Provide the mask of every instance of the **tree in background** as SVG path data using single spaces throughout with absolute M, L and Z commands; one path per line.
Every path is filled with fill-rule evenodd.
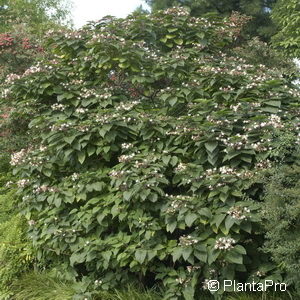
M 19 28 L 20 26 L 28 32 L 40 37 L 46 31 L 50 29 L 56 28 L 62 25 L 71 24 L 70 17 L 70 10 L 71 2 L 68 0 L 34 0 L 30 1 L 26 0 L 0 0 L 0 32 L 12 32 Z
M 243 0 L 224 0 L 220 1 L 216 0 L 145 0 L 147 4 L 149 4 L 153 11 L 167 8 L 178 5 L 183 6 L 187 6 L 191 8 L 192 15 L 199 16 L 213 12 L 225 16 L 230 15 L 234 10 L 247 15 L 252 16 L 252 20 L 250 21 L 244 31 L 251 36 L 260 36 L 262 40 L 269 41 L 270 37 L 274 35 L 276 32 L 274 25 L 270 17 L 270 11 L 277 0 L 255 0 L 251 1 Z
M 10 76 L 17 76 L 14 74 L 21 74 L 43 56 L 47 54 L 41 45 L 46 32 L 50 29 L 58 29 L 66 25 L 71 25 L 70 18 L 70 0 L 0 0 L 0 83 L 3 83 L 6 77 L 10 74 Z M 18 120 L 15 124 L 20 124 L 16 127 L 11 125 L 7 118 L 9 113 L 8 109 L 5 104 L 0 107 L 0 149 L 1 155 L 0 157 L 3 161 L 3 156 L 7 156 L 12 149 L 16 150 L 21 145 L 26 142 L 21 129 L 23 125 L 22 121 Z M 6 94 L 0 94 L 0 99 Z
M 288 55 L 292 57 L 300 57 L 300 2 L 297 0 L 279 0 L 275 6 L 272 14 L 272 18 L 276 24 L 279 28 L 278 32 L 273 38 L 273 43 L 284 51 Z

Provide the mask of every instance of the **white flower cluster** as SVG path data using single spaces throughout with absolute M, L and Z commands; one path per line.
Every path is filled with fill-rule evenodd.
M 170 206 L 166 211 L 167 214 L 172 214 L 178 211 L 179 210 L 183 207 L 187 207 L 187 205 L 186 201 L 184 201 L 180 199 L 176 200 L 174 200 L 172 201 Z
M 255 168 L 260 169 L 268 169 L 272 167 L 272 164 L 270 160 L 266 159 L 267 160 L 263 160 L 256 163 Z
M 78 127 L 77 125 L 77 130 L 84 133 L 89 132 L 90 128 L 90 126 L 88 125 L 79 125 Z
M 81 33 L 79 32 L 81 31 L 76 31 L 72 32 L 68 32 L 64 34 L 64 37 L 67 39 L 81 39 L 82 37 Z
M 33 226 L 37 223 L 33 220 L 29 220 L 28 223 L 29 226 Z
M 19 165 L 20 164 L 25 163 L 25 159 L 28 152 L 28 150 L 26 149 L 22 149 L 18 152 L 14 153 L 11 155 L 11 159 L 10 164 L 13 166 Z
M 250 213 L 250 209 L 246 207 L 236 206 L 232 207 L 227 211 L 227 214 L 231 216 L 233 218 L 239 220 L 243 220 L 247 219 L 247 216 L 243 214 L 246 213 Z
M 94 284 L 95 282 L 95 285 L 100 285 L 104 282 L 101 280 L 95 280 Z
M 211 176 L 221 175 L 221 178 L 225 179 L 226 177 L 224 176 L 231 175 L 236 176 L 243 179 L 252 177 L 254 174 L 254 173 L 248 170 L 238 170 L 231 168 L 227 166 L 222 166 L 224 167 L 209 169 L 205 170 L 204 175 L 199 176 L 197 179 L 202 179 L 206 177 L 208 177 L 208 179 L 212 180 Z M 223 185 L 222 183 L 218 183 L 217 186 L 221 186 Z
M 123 176 L 125 175 L 123 174 L 127 173 L 123 170 L 118 171 L 116 170 L 112 170 L 109 174 L 109 176 L 119 178 Z
M 222 174 L 229 175 L 231 175 L 235 173 L 235 170 L 232 168 L 227 166 L 223 166 L 219 168 L 219 172 Z
M 95 121 L 101 124 L 107 124 L 111 122 L 113 118 L 118 118 L 120 117 L 119 113 L 115 113 L 113 114 L 109 114 L 97 115 L 95 119 Z
M 5 187 L 10 187 L 13 183 L 13 181 L 8 181 L 7 183 L 6 181 Z
M 262 271 L 257 271 L 256 274 L 258 277 L 262 277 L 266 275 L 266 273 Z
M 78 180 L 79 178 L 79 174 L 77 173 L 73 173 L 71 176 L 71 180 L 74 181 Z
M 235 112 L 237 112 L 240 107 L 241 107 L 241 103 L 237 103 L 236 105 L 230 105 L 230 109 L 231 109 Z
M 125 39 L 116 35 L 107 32 L 103 32 L 103 33 L 94 34 L 92 38 L 88 43 L 98 42 L 102 42 L 106 40 L 114 40 L 118 41 L 122 44 L 125 45 L 126 43 Z
M 179 238 L 179 245 L 183 247 L 185 247 L 193 245 L 198 243 L 199 241 L 191 236 L 189 234 L 188 236 L 184 235 L 180 237 Z
M 206 289 L 210 288 L 210 281 L 212 280 L 208 279 L 205 279 L 203 283 L 202 282 L 202 287 L 204 290 L 208 290 Z
M 38 194 L 40 193 L 49 191 L 50 192 L 56 192 L 57 190 L 56 188 L 50 187 L 46 185 L 42 185 L 40 186 L 35 186 L 34 190 L 33 188 L 33 192 L 34 194 Z
M 25 71 L 23 75 L 24 76 L 36 73 L 43 71 L 43 69 L 38 65 L 36 66 L 32 66 Z
M 218 239 L 215 244 L 214 248 L 217 249 L 224 250 L 228 250 L 233 248 L 233 244 L 237 243 L 236 242 L 235 240 L 231 238 L 222 237 Z
M 42 165 L 44 160 L 43 158 L 39 156 L 34 156 L 36 157 L 28 157 L 28 163 L 30 166 L 37 167 Z
M 277 128 L 283 128 L 284 126 L 281 121 L 281 118 L 278 116 L 274 114 L 270 115 L 272 116 L 269 116 L 268 120 L 264 122 L 258 123 L 259 122 L 255 122 L 248 127 L 244 127 L 242 128 L 246 131 L 251 131 L 262 128 L 270 126 L 270 127 Z
M 6 80 L 5 78 L 5 83 L 12 83 L 16 80 L 20 79 L 21 77 L 20 75 L 11 73 L 12 74 L 7 75 Z
M 175 169 L 176 172 L 181 172 L 185 170 L 186 170 L 187 166 L 186 164 L 180 163 L 179 163 L 177 167 Z
M 199 43 L 192 43 L 193 48 L 195 48 L 197 50 L 201 51 L 207 47 L 206 45 Z M 193 26 L 191 25 L 187 24 L 190 26 Z
M 177 282 L 180 284 L 185 286 L 186 288 L 188 284 L 192 279 L 190 278 L 185 278 L 179 277 L 181 278 L 177 278 L 176 281 Z
M 225 87 L 220 87 L 219 90 L 225 92 L 230 92 L 235 90 L 236 89 L 231 86 L 229 85 Z
M 29 200 L 31 197 L 28 195 L 26 195 L 22 197 L 22 200 L 25 201 Z
M 65 123 L 61 123 L 63 124 L 55 125 L 50 126 L 50 130 L 53 131 L 64 131 L 68 129 L 69 127 L 70 129 L 71 124 Z
M 26 186 L 30 183 L 30 180 L 28 179 L 22 179 L 17 182 L 17 186 L 20 188 L 24 188 Z
M 8 89 L 3 89 L 1 95 L 1 97 L 5 99 L 8 98 L 9 95 L 11 91 L 9 90 L 11 89 L 6 88 Z
M 200 269 L 202 267 L 198 266 L 187 266 L 187 270 L 190 274 L 191 273 L 195 271 Z
M 87 112 L 89 110 L 86 108 L 77 108 L 75 111 L 76 113 L 83 114 Z
M 56 104 L 58 103 L 54 104 L 51 106 L 52 110 L 63 111 L 66 109 L 66 106 L 62 104 Z
M 184 126 L 186 125 L 177 125 L 174 129 L 176 130 L 171 131 L 171 130 L 166 132 L 166 135 L 182 135 L 186 133 L 190 133 L 191 131 L 195 130 L 195 128 Z
M 148 167 L 151 163 L 156 161 L 158 158 L 154 156 L 151 156 L 151 157 L 143 159 L 140 161 L 136 160 L 134 163 L 134 167 L 139 169 L 140 168 L 144 168 Z M 152 172 L 155 174 L 159 171 L 155 170 Z
M 223 126 L 224 125 L 230 124 L 233 122 L 230 120 L 225 119 L 223 120 L 217 120 L 215 119 L 211 116 L 207 116 L 206 118 L 208 122 L 210 122 L 214 124 Z M 238 120 L 232 120 L 235 122 Z
M 247 145 L 248 141 L 248 135 L 243 135 L 239 134 L 239 133 L 234 136 L 230 137 L 225 137 L 225 134 L 222 132 L 220 132 L 219 137 L 216 137 L 216 139 L 221 141 L 222 142 L 228 147 L 235 148 L 233 149 L 239 150 L 243 148 Z
M 189 10 L 185 9 L 187 8 L 179 7 L 174 7 L 170 8 L 161 12 L 165 15 L 184 16 L 188 16 L 190 15 Z
M 133 146 L 133 144 L 131 143 L 122 143 L 121 146 L 122 149 L 127 149 L 125 150 L 132 148 Z
M 117 111 L 119 111 L 123 110 L 128 111 L 130 110 L 135 106 L 141 103 L 138 101 L 133 101 L 131 102 L 123 102 L 119 103 L 119 104 L 116 108 Z
M 41 145 L 39 149 L 40 152 L 43 152 L 47 150 L 47 147 L 42 145 Z
M 122 155 L 118 158 L 119 162 L 124 163 L 128 162 L 132 160 L 136 154 L 134 153 L 127 155 Z

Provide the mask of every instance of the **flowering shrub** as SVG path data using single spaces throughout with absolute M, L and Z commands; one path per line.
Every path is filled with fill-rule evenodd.
M 271 153 L 272 147 L 283 131 L 289 130 L 293 142 L 291 147 L 298 147 L 299 113 L 299 91 L 276 70 L 249 64 L 241 58 L 231 56 L 229 52 L 239 32 L 232 23 L 191 17 L 185 9 L 173 8 L 150 15 L 136 15 L 123 19 L 107 18 L 91 24 L 77 32 L 62 32 L 50 37 L 49 44 L 54 54 L 52 59 L 28 70 L 22 76 L 8 76 L 5 98 L 13 107 L 12 115 L 24 114 L 29 118 L 29 135 L 32 139 L 27 148 L 13 154 L 11 160 L 22 196 L 22 207 L 30 225 L 30 234 L 34 244 L 39 250 L 39 257 L 53 262 L 66 263 L 90 284 L 87 289 L 108 289 L 136 280 L 149 286 L 160 282 L 166 288 L 165 299 L 192 299 L 205 288 L 209 279 L 229 279 L 262 281 L 266 279 L 282 280 L 274 264 L 270 266 L 268 257 L 257 250 L 263 243 L 263 234 L 259 216 L 262 187 L 261 174 L 279 162 Z M 87 291 L 82 297 L 90 297 Z

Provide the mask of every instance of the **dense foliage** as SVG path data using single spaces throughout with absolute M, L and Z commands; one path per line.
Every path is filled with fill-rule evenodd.
M 0 82 L 7 75 L 10 73 L 22 73 L 33 64 L 34 60 L 43 54 L 44 51 L 42 47 L 35 43 L 33 36 L 29 37 L 31 38 L 25 37 L 24 33 L 17 33 L 13 34 L 9 33 L 0 33 Z
M 11 293 L 9 288 L 13 281 L 26 271 L 32 266 L 34 258 L 32 246 L 27 237 L 27 223 L 25 218 L 18 213 L 16 209 L 17 202 L 16 189 L 9 189 L 8 185 L 6 185 L 12 178 L 4 173 L 1 172 L 6 170 L 0 165 L 0 241 L 0 299 L 10 299 L 10 295 Z
M 300 28 L 300 2 L 297 0 L 279 0 L 272 14 L 272 17 L 277 25 L 278 25 L 279 31 L 273 38 L 273 43 L 277 46 L 282 50 L 288 55 L 292 57 L 300 57 Z
M 175 5 L 186 6 L 190 8 L 192 15 L 200 17 L 207 13 L 215 13 L 222 16 L 227 16 L 235 12 L 239 12 L 252 17 L 252 21 L 248 23 L 244 31 L 251 36 L 260 36 L 263 40 L 267 41 L 276 33 L 276 29 L 270 17 L 270 12 L 278 0 L 267 0 L 263 1 L 259 0 L 254 0 L 250 1 L 244 0 L 225 0 L 221 1 L 215 0 L 145 0 L 147 4 L 149 4 L 153 11 L 170 8 Z
M 299 152 L 294 164 L 281 166 L 279 169 L 274 170 L 273 174 L 270 178 L 266 187 L 267 189 L 265 204 L 262 214 L 267 232 L 267 240 L 264 248 L 265 252 L 270 254 L 276 263 L 286 272 L 288 276 L 286 280 L 293 283 L 300 292 L 300 286 L 299 282 L 300 278 L 300 238 L 299 234 L 300 224 L 300 177 Z
M 28 123 L 30 141 L 27 147 L 12 155 L 11 161 L 22 198 L 21 205 L 30 225 L 30 234 L 40 259 L 65 266 L 69 273 L 82 280 L 83 287 L 77 299 L 89 298 L 94 289 L 109 289 L 137 281 L 149 286 L 162 283 L 166 290 L 165 299 L 192 299 L 206 287 L 208 279 L 237 279 L 241 281 L 282 280 L 280 270 L 258 249 L 264 242 L 260 216 L 263 172 L 279 163 L 272 150 L 282 133 L 289 129 L 292 149 L 299 146 L 299 90 L 277 70 L 261 65 L 251 65 L 241 58 L 229 54 L 241 30 L 242 19 L 237 15 L 226 21 L 191 17 L 186 9 L 173 8 L 150 15 L 137 15 L 122 19 L 107 18 L 88 26 L 77 32 L 62 32 L 49 38 L 49 46 L 54 52 L 53 59 L 28 69 L 23 75 L 7 77 L 5 98 L 11 106 L 11 118 L 17 117 Z

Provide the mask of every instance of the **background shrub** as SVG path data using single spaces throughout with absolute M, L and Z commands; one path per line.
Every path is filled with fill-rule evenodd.
M 28 270 L 33 265 L 33 252 L 31 244 L 27 238 L 27 223 L 25 218 L 16 212 L 17 198 L 15 189 L 8 192 L 6 188 L 6 192 L 2 192 L 0 196 L 0 271 L 0 299 L 10 299 L 11 292 L 10 287 L 13 281 L 17 279 L 20 275 Z
M 267 240 L 264 247 L 264 251 L 272 256 L 273 259 L 287 275 L 286 281 L 294 285 L 300 291 L 299 279 L 300 269 L 300 239 L 299 235 L 300 221 L 300 177 L 299 152 L 294 163 L 290 165 L 284 165 L 274 171 L 266 187 L 265 206 L 262 213 L 267 232 Z

